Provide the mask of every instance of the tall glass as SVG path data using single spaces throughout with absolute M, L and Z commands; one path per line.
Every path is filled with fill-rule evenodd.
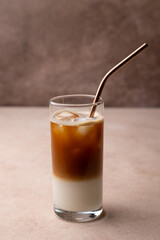
M 80 222 L 89 221 L 99 217 L 102 212 L 102 183 L 103 161 L 103 118 L 104 104 L 102 98 L 97 103 L 93 104 L 94 96 L 78 94 L 79 95 L 68 95 L 55 97 L 50 100 L 50 115 L 51 137 L 52 165 L 53 178 L 54 210 L 57 216 L 68 221 Z M 91 109 L 96 105 L 96 111 L 93 118 L 89 117 Z

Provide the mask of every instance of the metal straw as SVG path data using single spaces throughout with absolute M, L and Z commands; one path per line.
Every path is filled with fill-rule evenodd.
M 111 75 L 122 67 L 132 59 L 138 54 L 142 51 L 147 47 L 149 46 L 147 45 L 149 44 L 145 43 L 142 45 L 133 52 L 128 56 L 120 62 L 115 66 L 108 72 L 106 74 L 103 78 L 100 83 L 94 99 L 93 104 L 97 102 L 98 102 L 103 90 L 105 84 L 108 79 Z M 94 105 L 91 110 L 90 115 L 90 117 L 93 117 L 96 110 L 97 105 Z

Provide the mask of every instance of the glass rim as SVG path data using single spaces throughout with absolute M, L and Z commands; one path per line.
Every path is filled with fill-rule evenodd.
M 59 103 L 55 102 L 55 100 L 60 99 L 64 97 L 64 98 L 69 97 L 84 97 L 93 98 L 94 101 L 95 95 L 83 94 L 68 94 L 66 95 L 62 95 L 56 96 L 50 99 L 49 103 L 51 103 L 49 104 L 53 106 L 66 107 L 92 107 L 100 105 L 104 103 L 104 101 L 102 97 L 100 97 L 100 99 L 95 103 L 91 102 L 93 103 L 79 103 L 81 104 L 77 103 Z

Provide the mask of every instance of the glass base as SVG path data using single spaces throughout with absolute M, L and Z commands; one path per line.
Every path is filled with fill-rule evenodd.
M 62 210 L 58 208 L 55 205 L 54 207 L 54 211 L 57 216 L 62 219 L 67 221 L 74 222 L 85 222 L 92 221 L 96 219 L 100 216 L 103 211 L 103 208 L 102 207 L 97 210 L 89 211 L 79 212 L 75 212 Z

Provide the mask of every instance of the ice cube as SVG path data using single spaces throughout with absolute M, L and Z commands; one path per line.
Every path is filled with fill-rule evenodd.
M 82 135 L 88 134 L 93 128 L 93 125 L 89 125 L 83 126 L 85 125 L 80 125 L 78 128 L 79 133 Z
M 79 117 L 79 115 L 70 111 L 66 110 L 64 110 L 60 112 L 57 112 L 54 116 L 56 119 L 64 121 L 70 121 L 74 120 L 74 119 Z
M 86 121 L 86 118 L 84 117 L 77 117 L 73 120 L 77 122 L 82 122 Z

